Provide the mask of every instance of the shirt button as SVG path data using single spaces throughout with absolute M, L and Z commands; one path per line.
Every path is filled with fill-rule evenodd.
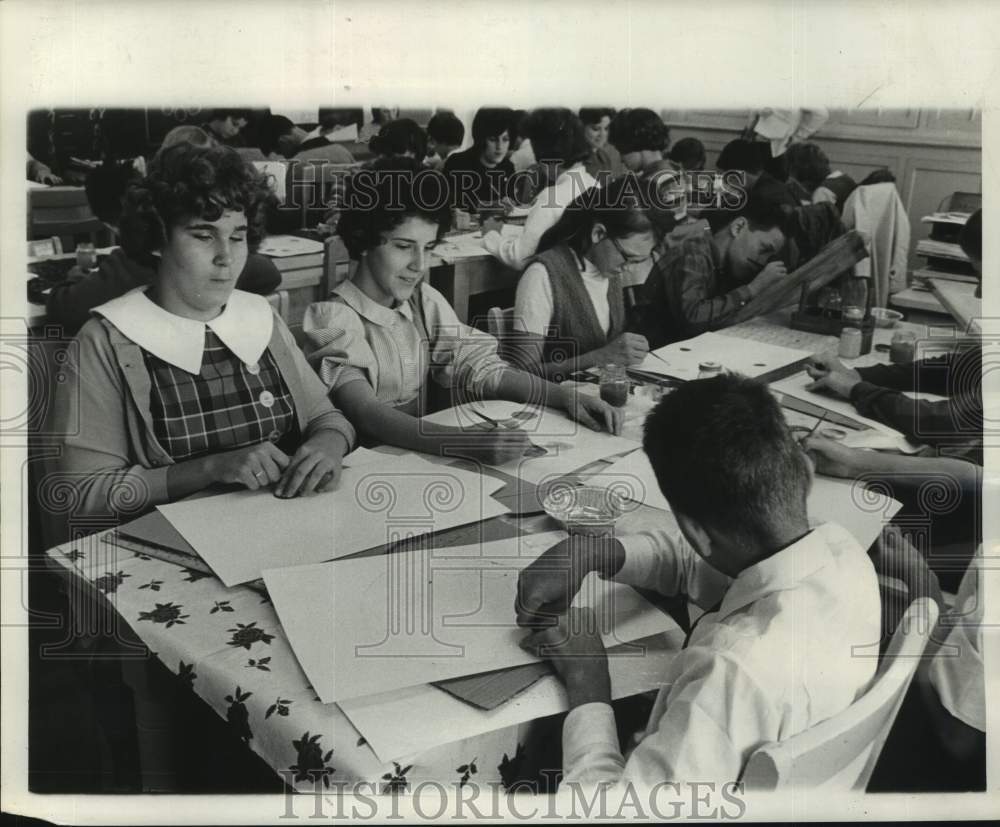
M 270 442 L 275 443 L 279 440 L 281 435 L 278 430 L 273 430 L 269 433 L 267 438 Z
M 259 402 L 266 408 L 271 408 L 275 402 L 275 396 L 269 391 L 264 390 L 259 396 Z
M 251 364 L 247 364 L 246 367 L 247 371 L 252 375 L 258 375 L 260 372 L 260 368 L 259 363 L 253 363 Z

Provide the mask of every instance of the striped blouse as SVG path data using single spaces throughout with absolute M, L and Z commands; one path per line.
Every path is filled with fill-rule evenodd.
M 494 337 L 461 323 L 453 309 L 441 293 L 426 283 L 421 283 L 409 301 L 392 308 L 376 303 L 349 280 L 335 287 L 330 300 L 309 305 L 303 321 L 307 358 L 331 392 L 359 378 L 368 381 L 380 401 L 422 414 L 421 396 L 429 374 L 441 387 L 466 389 L 484 397 L 495 395 L 501 374 L 509 366 L 497 355 L 497 342 Z

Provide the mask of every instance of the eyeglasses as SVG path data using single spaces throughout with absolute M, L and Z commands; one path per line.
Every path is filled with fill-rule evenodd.
M 621 256 L 626 267 L 638 265 L 644 263 L 650 259 L 650 254 L 640 257 L 630 256 L 626 250 L 621 246 L 618 240 L 611 236 L 607 236 L 617 252 Z

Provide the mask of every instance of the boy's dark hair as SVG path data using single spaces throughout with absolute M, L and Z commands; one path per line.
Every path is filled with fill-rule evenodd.
M 704 210 L 701 217 L 708 221 L 710 230 L 714 233 L 719 231 L 740 217 L 746 218 L 752 231 L 766 231 L 778 227 L 784 232 L 791 212 L 796 206 L 786 186 L 775 181 L 773 187 L 760 188 L 756 186 L 751 188 L 742 207 L 736 211 L 723 208 Z
M 680 140 L 675 143 L 669 153 L 669 159 L 678 164 L 685 170 L 704 170 L 706 159 L 706 153 L 703 144 L 696 138 L 688 137 Z
M 357 171 L 347 180 L 343 207 L 337 227 L 337 233 L 343 242 L 352 260 L 359 260 L 364 253 L 383 243 L 382 235 L 412 217 L 419 217 L 438 225 L 438 238 L 449 229 L 451 197 L 447 175 L 423 167 L 421 159 L 398 156 L 379 159 Z
M 727 143 L 720 153 L 716 165 L 719 171 L 739 170 L 752 174 L 759 174 L 763 169 L 763 164 L 761 156 L 753 141 L 742 139 L 736 139 Z
M 645 151 L 666 151 L 670 143 L 669 129 L 658 114 L 647 108 L 622 109 L 612 120 L 609 132 L 609 141 L 622 154 Z
M 215 221 L 227 210 L 244 211 L 247 220 L 249 249 L 254 252 L 264 235 L 266 206 L 272 197 L 265 180 L 250 162 L 244 160 L 234 149 L 223 146 L 202 147 L 181 143 L 162 151 L 151 161 L 145 178 L 129 187 L 126 193 L 120 226 L 122 247 L 130 258 L 149 265 L 154 261 L 153 252 L 164 249 L 173 226 L 191 217 Z
M 615 116 L 616 112 L 615 108 L 605 107 L 593 107 L 591 108 L 581 108 L 579 111 L 579 118 L 584 125 L 598 125 L 605 116 L 612 120 Z
M 395 156 L 402 156 L 409 152 L 418 159 L 422 159 L 426 156 L 427 142 L 426 133 L 414 120 L 405 118 L 392 121 L 382 126 L 378 134 L 372 137 L 369 144 L 373 152 L 379 155 L 388 157 Z
M 360 108 L 336 108 L 320 107 L 318 111 L 318 124 L 322 131 L 331 131 L 339 127 L 345 127 L 355 123 L 360 129 L 364 124 L 364 110 Z
M 687 382 L 662 400 L 645 420 L 643 444 L 661 490 L 673 509 L 711 527 L 731 532 L 758 548 L 771 548 L 775 534 L 790 518 L 805 518 L 810 474 L 808 460 L 789 430 L 777 401 L 763 382 L 738 375 L 723 375 L 714 378 Z
M 566 108 L 540 108 L 531 112 L 525 123 L 526 136 L 531 142 L 532 151 L 538 161 L 559 161 L 567 168 L 590 157 L 591 148 L 585 137 L 582 123 L 575 113 Z
M 566 244 L 582 256 L 591 246 L 591 232 L 595 224 L 602 223 L 611 239 L 621 239 L 633 234 L 651 231 L 658 242 L 676 226 L 673 212 L 664 205 L 659 204 L 654 181 L 628 173 L 613 180 L 604 187 L 590 189 L 578 196 L 564 211 L 558 222 L 542 235 L 536 250 L 540 253 L 561 243 Z
M 436 142 L 451 146 L 460 146 L 465 138 L 465 128 L 461 121 L 452 111 L 440 110 L 433 115 L 427 125 L 427 134 Z
M 828 158 L 821 148 L 817 144 L 810 142 L 791 144 L 785 152 L 787 163 L 788 174 L 804 185 L 810 192 L 818 187 L 830 174 L 831 170 Z
M 258 127 L 258 145 L 262 153 L 266 156 L 278 149 L 280 139 L 294 131 L 295 125 L 288 117 L 277 115 L 268 115 L 262 119 Z
M 509 137 L 513 139 L 514 127 L 513 129 L 514 115 L 513 110 L 509 108 L 492 108 L 484 107 L 476 111 L 471 128 L 474 148 L 482 149 L 488 139 L 498 137 L 506 131 Z
M 982 208 L 973 213 L 961 230 L 959 236 L 959 244 L 966 255 L 978 261 L 982 261 Z
M 91 210 L 100 221 L 114 225 L 118 224 L 123 211 L 123 201 L 129 184 L 141 180 L 141 176 L 129 162 L 106 163 L 88 173 L 85 182 L 85 194 Z

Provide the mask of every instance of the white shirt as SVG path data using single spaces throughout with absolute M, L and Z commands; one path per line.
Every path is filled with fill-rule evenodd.
M 961 581 L 953 608 L 941 622 L 950 629 L 942 645 L 935 653 L 929 665 L 928 676 L 946 710 L 954 717 L 971 727 L 985 733 L 985 676 L 983 656 L 983 628 L 982 548 L 979 547 Z
M 645 734 L 626 762 L 620 753 L 612 708 L 604 703 L 588 703 L 570 711 L 563 730 L 564 783 L 623 782 L 645 787 L 668 781 L 730 782 L 738 780 L 752 751 L 766 743 L 784 740 L 844 710 L 866 689 L 875 672 L 877 659 L 867 655 L 868 648 L 879 640 L 881 608 L 876 573 L 866 553 L 846 530 L 831 522 L 817 527 L 801 540 L 743 572 L 730 583 L 697 555 L 675 528 L 621 539 L 626 551 L 625 565 L 614 579 L 669 594 L 685 593 L 703 608 L 724 594 L 718 610 L 701 616 L 686 647 L 672 660 L 652 711 Z M 859 656 L 853 651 L 856 646 L 866 651 Z
M 568 205 L 577 197 L 598 183 L 580 163 L 561 173 L 554 185 L 540 192 L 532 204 L 525 221 L 524 230 L 520 235 L 512 236 L 502 235 L 495 231 L 488 232 L 482 240 L 485 248 L 510 268 L 523 269 L 529 258 L 535 254 L 542 235 L 557 222 Z
M 533 262 L 523 273 L 518 283 L 516 292 L 514 326 L 515 330 L 545 336 L 552 321 L 554 310 L 554 300 L 548 270 L 539 262 Z M 582 279 L 602 330 L 607 334 L 610 328 L 610 309 L 608 297 L 609 280 L 589 259 L 583 258 L 584 268 L 581 273 Z

